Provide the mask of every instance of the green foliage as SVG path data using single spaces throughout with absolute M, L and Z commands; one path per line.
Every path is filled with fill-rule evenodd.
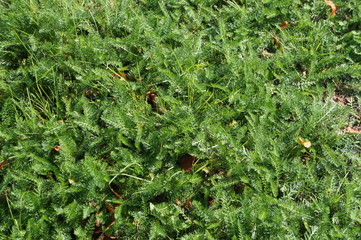
M 98 239 L 103 234 L 126 239 L 361 239 L 360 135 L 339 132 L 347 126 L 360 126 L 361 39 L 360 35 L 361 9 L 357 1 L 335 2 L 340 8 L 334 17 L 329 15 L 329 7 L 322 1 L 252 1 L 184 0 L 159 1 L 151 0 L 129 1 L 102 0 L 68 1 L 64 0 L 36 1 L 0 1 L 0 209 L 0 237 L 6 239 Z M 197 157 L 191 172 L 184 172 L 179 165 L 180 158 L 187 153 Z M 338 94 L 349 100 L 337 104 L 331 99 Z M 312 143 L 309 149 L 298 142 L 299 137 Z M 282 19 L 290 22 L 286 28 L 281 29 Z

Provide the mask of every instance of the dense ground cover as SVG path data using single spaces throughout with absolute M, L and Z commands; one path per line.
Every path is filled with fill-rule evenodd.
M 360 87 L 361 71 L 361 5 L 359 0 L 335 1 L 336 12 L 323 1 L 298 0 L 260 1 L 172 0 L 168 1 L 66 0 L 1 0 L 0 5 L 0 207 L 0 238 L 8 239 L 361 239 L 361 234 Z

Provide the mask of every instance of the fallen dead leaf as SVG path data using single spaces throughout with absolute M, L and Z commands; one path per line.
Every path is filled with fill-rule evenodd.
M 4 161 L 0 163 L 0 170 L 2 170 L 5 166 L 7 162 L 7 160 L 4 160 Z
M 349 126 L 347 127 L 341 131 L 337 132 L 340 134 L 347 133 L 356 133 L 360 134 L 361 133 L 361 129 L 356 129 Z
M 191 208 L 192 208 L 192 204 L 188 198 L 187 198 L 185 202 L 182 207 L 187 210 Z
M 123 199 L 111 186 L 109 183 L 109 187 L 110 189 L 118 199 Z
M 157 104 L 157 97 L 158 97 L 155 93 L 149 92 L 146 93 L 147 101 L 153 108 L 156 108 Z
M 283 29 L 287 28 L 288 24 L 289 24 L 288 21 L 282 20 L 282 24 L 280 26 L 281 29 Z
M 335 95 L 331 98 L 331 102 L 337 104 L 344 106 L 348 106 L 350 105 L 352 101 L 352 97 L 346 97 L 340 94 L 339 95 Z
M 115 210 L 115 209 L 112 205 L 108 204 L 106 204 L 105 207 L 107 208 L 108 212 L 112 214 L 112 222 L 102 231 L 104 232 L 110 229 L 110 227 L 114 225 L 116 220 L 114 216 Z
M 210 207 L 216 203 L 216 200 L 212 198 L 210 198 L 209 197 L 208 202 L 209 207 Z
M 105 206 L 107 210 L 111 215 L 112 220 L 110 224 L 104 229 L 102 229 L 102 225 L 97 218 L 95 224 L 97 228 L 97 230 L 93 233 L 95 234 L 99 234 L 106 231 L 110 229 L 111 226 L 115 224 L 116 220 L 115 216 L 114 215 L 115 211 L 115 207 L 114 207 L 109 203 L 105 203 Z M 98 215 L 98 214 L 99 213 L 95 214 Z
M 151 105 L 153 110 L 160 114 L 163 114 L 166 110 L 164 109 L 159 105 L 157 100 L 158 96 L 155 91 L 153 87 L 154 86 L 148 86 L 149 90 L 150 91 L 147 91 L 145 95 L 146 95 L 146 99 L 148 103 L 149 104 Z
M 109 213 L 115 214 L 113 213 L 115 213 L 115 209 L 111 204 L 107 203 L 105 203 L 105 206 Z
M 128 74 L 127 74 L 123 72 L 117 72 L 112 75 L 113 78 L 117 78 L 121 80 L 122 81 L 126 81 L 127 77 L 128 79 Z
M 51 146 L 51 149 L 52 147 L 55 151 L 59 152 L 61 148 L 61 146 L 57 146 L 55 147 Z
M 301 144 L 302 145 L 306 148 L 312 147 L 311 146 L 311 142 L 307 141 L 306 142 L 304 141 L 300 138 L 298 140 Z
M 186 172 L 192 171 L 191 170 L 196 159 L 196 157 L 189 154 L 185 154 L 180 160 L 180 165 L 181 169 L 185 171 Z
M 93 91 L 90 89 L 86 89 L 84 93 L 86 97 L 90 99 L 91 98 L 93 97 Z
M 330 6 L 331 8 L 330 13 L 331 11 L 331 16 L 335 16 L 337 9 L 337 8 L 333 2 L 332 1 L 324 0 L 325 4 Z

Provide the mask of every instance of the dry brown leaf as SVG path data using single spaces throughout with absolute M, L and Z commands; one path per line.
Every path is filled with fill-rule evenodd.
M 288 24 L 289 24 L 288 21 L 282 20 L 282 24 L 280 26 L 281 29 L 283 29 L 287 28 Z
M 90 99 L 94 97 L 94 91 L 90 89 L 86 89 L 84 93 L 85 97 L 89 98 Z
M 196 157 L 188 154 L 187 154 L 183 156 L 180 161 L 180 165 L 181 169 L 185 171 L 186 172 L 192 171 L 191 170 L 196 159 Z
M 106 207 L 109 213 L 111 213 L 112 222 L 103 230 L 101 231 L 104 232 L 110 229 L 111 226 L 115 224 L 116 220 L 115 216 L 114 215 L 115 211 L 115 207 L 114 207 L 110 204 L 109 203 L 105 203 L 105 207 Z
M 109 213 L 115 214 L 113 213 L 115 213 L 115 209 L 111 204 L 107 203 L 105 203 L 105 206 Z
M 123 72 L 117 72 L 112 75 L 113 78 L 117 78 L 121 80 L 122 81 L 126 81 L 127 77 L 128 79 L 128 74 Z
M 336 95 L 331 98 L 331 102 L 337 104 L 344 106 L 348 106 L 350 105 L 352 101 L 352 97 L 347 97 L 340 95 Z
M 57 146 L 55 147 L 51 146 L 51 149 L 52 147 L 55 151 L 59 152 L 61 148 L 61 146 Z
M 145 95 L 146 95 L 146 99 L 148 103 L 149 104 L 151 105 L 153 110 L 160 114 L 163 114 L 166 110 L 164 109 L 158 104 L 157 99 L 158 97 L 153 87 L 154 86 L 148 86 L 149 90 L 150 91 L 147 91 Z
M 104 229 L 103 230 L 102 225 L 97 217 L 95 219 L 95 228 L 93 234 L 94 239 L 98 239 L 98 238 L 100 234 L 101 234 L 110 229 L 110 227 L 116 223 L 116 219 L 114 215 L 115 213 L 115 208 L 119 206 L 121 204 L 115 204 L 115 206 L 112 205 L 112 204 L 105 202 L 105 207 L 107 210 L 111 215 L 111 223 Z M 118 239 L 120 238 L 106 236 L 106 234 L 101 235 L 104 236 L 108 237 L 106 238 L 99 238 L 100 239 Z M 100 214 L 97 212 L 96 211 L 95 216 L 97 216 Z
M 4 161 L 0 163 L 0 170 L 2 170 L 5 166 L 7 162 L 7 160 L 4 160 Z
M 216 200 L 212 198 L 209 198 L 208 201 L 209 207 L 210 207 L 216 203 Z
M 182 207 L 187 210 L 191 208 L 192 208 L 192 204 L 188 198 L 187 198 L 185 202 Z
M 157 106 L 157 97 L 158 97 L 155 93 L 149 92 L 146 93 L 147 101 L 153 108 L 156 108 Z
M 185 202 L 183 202 L 179 199 L 176 199 L 176 203 L 177 205 L 182 207 L 183 209 L 188 210 L 191 208 L 192 208 L 192 204 L 190 200 L 189 200 L 187 197 Z
M 109 183 L 109 187 L 110 189 L 118 199 L 124 199 L 116 192 L 115 191 L 111 186 Z
M 301 144 L 302 145 L 306 148 L 312 147 L 311 146 L 311 142 L 307 141 L 306 142 L 304 141 L 300 138 L 298 140 Z
M 356 129 L 349 126 L 347 127 L 343 130 L 338 132 L 339 134 L 346 133 L 359 133 L 357 134 L 361 133 L 361 129 Z
M 333 2 L 332 1 L 324 0 L 325 4 L 330 6 L 331 8 L 330 13 L 331 11 L 331 16 L 335 16 L 337 9 L 337 8 Z

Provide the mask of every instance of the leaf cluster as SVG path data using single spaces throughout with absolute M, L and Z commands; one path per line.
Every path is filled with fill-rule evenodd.
M 328 6 L 321 1 L 229 1 L 207 0 L 157 1 L 151 0 L 129 1 L 102 0 L 68 1 L 64 0 L 36 1 L 0 1 L 0 164 L 0 220 L 0 236 L 6 239 L 96 239 L 104 235 L 132 239 L 353 239 L 361 238 L 360 179 L 360 136 L 337 133 L 360 116 L 360 5 L 357 1 L 335 2 L 341 8 L 334 17 L 329 17 Z M 191 172 L 181 171 L 179 161 L 186 153 L 197 157 Z M 353 99 L 349 106 L 335 104 L 330 100 L 339 92 Z M 298 143 L 300 137 L 313 143 L 309 150 Z M 290 24 L 283 30 L 279 25 L 286 19 Z M 149 105 L 149 91 L 155 97 Z

